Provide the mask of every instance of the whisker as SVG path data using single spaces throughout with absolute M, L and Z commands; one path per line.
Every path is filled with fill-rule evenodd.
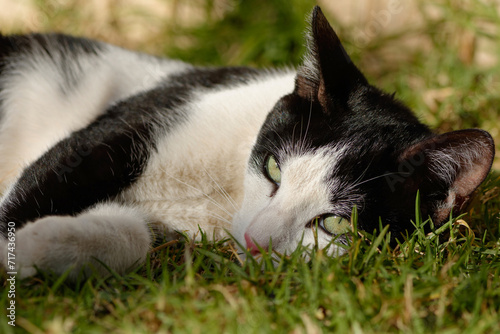
M 365 169 L 360 175 L 353 183 L 354 184 L 353 188 L 356 187 L 357 187 L 359 181 L 365 176 L 373 161 L 373 159 L 372 159 Z
M 231 221 L 216 213 L 212 212 L 205 212 L 204 216 L 206 216 L 214 218 L 224 222 L 230 225 L 232 225 L 232 221 Z
M 193 211 L 197 216 L 202 217 L 211 217 L 223 222 L 228 223 L 226 224 L 232 225 L 232 221 L 229 220 L 221 215 L 216 213 L 212 211 L 207 211 L 203 210 L 205 211 Z M 160 215 L 163 215 L 168 216 L 169 210 L 168 208 L 160 211 Z M 185 211 L 187 212 L 191 212 L 191 210 L 189 211 Z
M 267 137 L 263 137 L 267 140 L 263 143 L 257 143 L 254 145 L 262 148 L 268 151 L 273 151 L 276 153 L 280 151 L 280 147 L 276 144 L 276 141 L 272 138 L 265 136 Z M 274 131 L 281 141 L 283 142 L 282 138 L 280 137 L 278 133 Z
M 305 151 L 306 144 L 306 140 L 308 132 L 310 125 L 311 118 L 312 114 L 312 108 L 313 104 L 312 99 L 310 103 L 310 108 L 309 112 L 308 121 L 304 135 L 304 136 L 301 140 L 299 145 L 299 149 L 302 151 Z
M 292 133 L 292 138 L 291 140 L 293 144 L 295 141 L 295 132 L 296 128 L 299 124 L 300 123 L 296 123 L 293 128 Z M 302 122 L 300 124 L 302 127 Z M 302 137 L 299 137 L 299 141 L 300 139 Z M 302 132 L 302 129 L 299 131 Z
M 233 209 L 238 210 L 237 208 L 237 204 L 231 197 L 227 191 L 214 179 L 205 167 L 203 167 L 203 169 L 206 174 L 214 183 L 217 187 L 216 192 L 218 188 L 219 192 L 220 190 L 219 194 L 221 194 L 226 200 L 233 208 Z
M 378 179 L 384 177 L 397 174 L 403 174 L 403 176 L 407 176 L 412 175 L 409 173 L 391 172 L 392 173 L 388 173 L 377 176 L 364 181 L 357 184 L 356 186 L 358 186 L 365 183 Z
M 279 139 L 281 144 L 284 145 L 285 143 L 285 141 L 280 135 L 277 131 L 273 131 Z M 271 142 L 276 150 L 279 151 L 280 147 L 281 146 L 279 146 L 273 141 Z
M 168 176 L 174 180 L 186 186 L 199 192 L 209 200 L 215 206 L 223 211 L 231 217 L 233 216 L 233 214 L 227 210 L 224 206 L 215 200 L 210 196 L 204 192 L 200 189 L 185 182 L 177 178 L 168 172 L 163 168 L 162 167 L 162 171 Z

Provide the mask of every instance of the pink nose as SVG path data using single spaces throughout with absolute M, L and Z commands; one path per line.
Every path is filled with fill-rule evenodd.
M 248 233 L 245 233 L 244 238 L 245 236 L 246 246 L 248 250 L 249 250 L 250 254 L 254 256 L 259 254 L 261 253 L 256 244 L 252 241 L 250 235 L 249 237 Z

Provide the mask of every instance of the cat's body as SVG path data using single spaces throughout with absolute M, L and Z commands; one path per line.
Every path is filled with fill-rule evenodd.
M 101 115 L 119 123 L 104 126 L 112 134 L 107 140 L 130 152 L 128 137 L 147 136 L 140 151 L 146 156 L 131 162 L 138 165 L 132 168 L 138 175 L 126 190 L 117 192 L 117 202 L 131 204 L 150 215 L 152 221 L 167 221 L 171 229 L 197 231 L 198 225 L 210 232 L 215 227 L 219 238 L 225 233 L 222 229 L 231 229 L 229 221 L 234 213 L 236 203 L 241 203 L 246 163 L 259 129 L 276 100 L 293 90 L 294 74 L 290 72 L 268 72 L 242 68 L 213 69 L 197 68 L 184 63 L 137 54 L 105 44 L 96 43 L 60 35 L 35 35 L 26 37 L 26 41 L 35 49 L 31 60 L 38 63 L 35 67 L 3 75 L 9 86 L 4 92 L 5 120 L 1 134 L 3 140 L 2 155 L 6 157 L 1 166 L 2 186 L 5 190 L 12 179 L 18 178 L 21 171 L 59 141 L 86 127 Z M 86 158 L 94 153 L 93 143 L 82 143 L 83 148 L 50 167 L 55 170 L 58 182 L 67 182 Z M 86 42 L 96 49 L 94 56 L 84 52 L 62 53 L 56 46 L 73 44 L 77 46 Z M 68 67 L 51 68 L 53 58 L 67 58 Z M 124 167 L 110 161 L 98 160 L 97 165 L 118 169 Z M 143 124 L 153 129 L 143 129 L 143 134 L 133 133 Z M 72 213 L 74 209 L 69 202 L 67 208 L 58 207 L 58 211 L 66 210 Z M 43 44 L 48 45 L 49 53 L 43 54 Z M 33 91 L 32 86 L 37 88 L 32 97 L 24 93 Z M 91 142 L 98 139 L 87 137 Z M 41 210 L 34 206 L 32 211 Z M 119 132 L 124 132 L 124 139 Z M 74 78 L 75 83 L 68 82 Z
M 397 101 L 369 85 L 351 62 L 320 11 L 316 9 L 313 14 L 309 55 L 299 71 L 263 71 L 245 68 L 197 68 L 185 63 L 138 54 L 102 43 L 58 35 L 40 35 L 0 37 L 0 184 L 4 196 L 0 205 L 0 232 L 7 237 L 13 221 L 16 225 L 15 244 L 0 240 L 0 262 L 8 269 L 8 249 L 14 245 L 16 269 L 24 276 L 35 274 L 35 267 L 60 273 L 71 267 L 73 277 L 91 261 L 101 273 L 107 272 L 94 258 L 121 273 L 144 259 L 158 231 L 171 235 L 175 231 L 185 231 L 195 237 L 201 228 L 210 237 L 221 238 L 231 231 L 240 243 L 257 254 L 259 245 L 266 249 L 271 238 L 274 249 L 281 253 L 292 251 L 298 244 L 327 246 L 335 234 L 341 234 L 354 206 L 360 210 L 360 228 L 377 228 L 380 215 L 396 234 L 410 228 L 416 191 L 422 191 L 422 212 L 440 223 L 455 209 L 460 208 L 489 171 L 494 152 L 491 137 L 483 131 L 473 130 L 436 136 Z M 315 234 L 312 221 L 317 217 L 321 229 Z M 330 253 L 342 253 L 342 248 L 332 246 Z

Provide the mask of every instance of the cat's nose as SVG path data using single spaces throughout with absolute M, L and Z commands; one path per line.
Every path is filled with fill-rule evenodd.
M 244 236 L 245 238 L 247 251 L 248 250 L 252 256 L 255 256 L 261 253 L 259 249 L 256 244 L 257 243 L 254 243 L 248 233 L 247 231 Z M 264 249 L 262 246 L 261 249 Z

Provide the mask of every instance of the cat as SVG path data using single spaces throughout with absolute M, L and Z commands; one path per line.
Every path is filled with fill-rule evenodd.
M 358 229 L 373 231 L 378 228 L 380 219 L 396 239 L 413 229 L 416 195 L 419 190 L 422 216 L 431 218 L 437 226 L 462 210 L 489 172 L 495 152 L 493 140 L 487 132 L 475 128 L 436 135 L 400 101 L 369 84 L 347 54 L 341 42 L 318 6 L 311 13 L 305 60 L 297 70 L 263 70 L 241 67 L 205 68 L 125 50 L 107 43 L 58 34 L 0 36 L 0 167 L 2 199 L 0 203 L 0 260 L 5 270 L 28 278 L 40 269 L 60 275 L 68 271 L 70 279 L 94 271 L 103 276 L 109 272 L 101 263 L 121 274 L 144 261 L 152 245 L 160 238 L 175 238 L 177 230 L 198 238 L 200 228 L 212 239 L 226 238 L 230 233 L 253 257 L 270 248 L 281 254 L 292 252 L 299 244 L 327 249 L 331 256 L 343 255 L 353 207 L 358 209 Z

